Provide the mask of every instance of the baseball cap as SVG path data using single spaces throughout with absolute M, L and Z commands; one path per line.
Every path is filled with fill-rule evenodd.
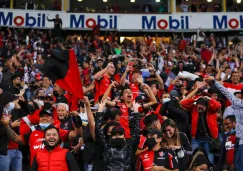
M 161 131 L 157 130 L 159 129 L 152 128 L 148 130 L 148 133 L 152 135 L 157 135 L 158 138 L 162 138 L 162 134 Z
M 44 98 L 44 100 L 49 100 L 54 101 L 54 99 L 52 95 L 53 94 L 47 94 Z
M 49 110 L 45 109 L 47 110 L 42 110 L 39 115 L 41 118 L 44 114 L 45 115 L 53 116 L 52 111 L 53 110 Z
M 124 133 L 124 129 L 119 125 L 120 126 L 116 126 L 112 129 L 111 134 L 112 137 L 114 135 L 117 134 L 123 135 Z
M 173 97 L 180 97 L 179 93 L 175 90 L 171 90 L 170 95 L 171 99 Z
M 143 103 L 143 102 L 147 101 L 147 99 L 145 95 L 140 95 L 136 97 L 135 102 L 139 103 Z

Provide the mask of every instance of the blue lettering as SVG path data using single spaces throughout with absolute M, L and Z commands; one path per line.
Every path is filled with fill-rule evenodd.
M 215 29 L 220 28 L 218 29 L 227 28 L 227 16 L 225 15 L 223 15 L 221 21 L 220 21 L 218 16 L 214 15 L 213 18 L 213 28 Z
M 114 16 L 114 29 L 117 29 L 117 16 Z
M 242 30 L 243 26 L 243 18 L 241 14 L 240 19 L 240 27 Z
M 187 15 L 186 18 L 186 29 L 189 29 L 189 20 Z
M 177 19 L 173 19 L 171 15 L 169 18 L 169 28 L 172 29 L 178 29 L 180 25 L 180 23 Z M 175 25 L 177 26 L 173 26 L 173 23 L 177 24 Z
M 12 12 L 8 12 L 7 16 L 5 18 L 4 12 L 0 12 L 0 25 L 5 25 L 12 26 L 13 17 L 13 13 Z
M 31 27 L 35 26 L 36 22 L 36 18 L 32 16 L 29 16 L 29 13 L 26 13 L 25 24 L 26 27 Z
M 77 22 L 76 15 L 70 15 L 70 27 L 73 28 L 81 28 L 79 27 L 84 28 L 84 15 L 80 15 L 78 19 L 78 20 Z
M 152 16 L 149 23 L 147 16 L 142 16 L 142 29 L 151 29 L 152 26 L 152 29 L 156 29 L 156 17 L 154 16 Z
M 108 21 L 105 19 L 100 17 L 102 16 L 98 15 L 98 20 L 97 18 L 98 21 L 97 22 L 100 26 L 100 28 L 107 28 L 108 24 Z M 112 17 L 111 15 L 110 17 Z
M 42 27 L 45 27 L 45 23 L 46 19 L 45 14 L 42 14 Z

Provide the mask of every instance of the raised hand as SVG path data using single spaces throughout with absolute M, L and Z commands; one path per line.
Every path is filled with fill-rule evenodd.
M 132 107 L 133 111 L 137 113 L 139 111 L 139 107 L 141 107 L 141 104 L 135 102 L 135 101 L 134 99 Z
M 12 128 L 15 128 L 20 126 L 20 119 L 16 120 L 15 121 L 11 123 Z
M 196 84 L 196 88 L 200 89 L 208 84 L 205 82 L 199 82 Z
M 11 118 L 11 116 L 2 116 L 1 121 L 1 122 L 4 126 L 8 126 L 10 122 Z
M 87 96 L 84 96 L 82 100 L 82 101 L 86 106 L 91 104 L 90 103 L 90 102 Z
M 98 112 L 103 112 L 106 106 L 107 99 L 103 100 L 100 104 L 99 102 L 99 107 Z

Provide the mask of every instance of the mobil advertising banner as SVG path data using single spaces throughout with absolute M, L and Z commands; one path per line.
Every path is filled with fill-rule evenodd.
M 11 27 L 43 28 L 44 29 L 49 28 L 53 28 L 53 22 L 49 22 L 47 18 L 51 19 L 55 18 L 56 13 L 57 15 L 58 13 L 63 22 L 63 29 L 91 29 L 98 24 L 100 25 L 101 29 L 108 30 L 133 31 L 137 31 L 141 30 L 148 31 L 161 31 L 165 30 L 169 31 L 182 30 L 194 30 L 200 28 L 204 29 L 217 30 L 243 30 L 243 13 L 184 13 L 162 14 L 116 14 L 108 13 L 110 14 L 96 13 L 69 13 L 57 11 L 49 11 L 15 10 L 8 10 L 0 9 L 0 26 Z

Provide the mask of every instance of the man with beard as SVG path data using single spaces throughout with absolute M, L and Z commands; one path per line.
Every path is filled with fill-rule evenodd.
M 72 171 L 80 171 L 80 170 L 71 152 L 70 152 L 66 149 L 60 148 L 59 143 L 60 139 L 59 130 L 55 127 L 51 125 L 45 129 L 44 134 L 44 143 L 45 145 L 44 150 L 38 151 L 33 161 L 32 168 L 31 166 L 31 171 L 44 170 L 53 170 Z
M 52 111 L 50 110 L 42 110 L 39 115 L 40 117 L 39 125 L 35 126 L 30 133 L 22 135 L 18 135 L 13 131 L 9 125 L 10 118 L 2 118 L 1 122 L 5 127 L 7 134 L 12 141 L 19 144 L 29 144 L 30 150 L 30 164 L 31 166 L 34 158 L 34 157 L 39 150 L 43 150 L 44 146 L 45 146 L 42 141 L 44 140 L 44 130 L 53 123 L 53 118 Z M 60 133 L 60 138 L 61 136 L 62 141 L 67 141 L 76 139 L 76 137 L 80 135 L 81 130 L 80 127 L 74 128 L 76 129 L 72 131 L 62 130 L 64 129 L 59 129 Z M 80 123 L 79 119 L 81 118 L 79 116 L 74 118 L 74 125 L 76 125 L 76 123 Z
M 162 133 L 157 129 L 153 128 L 149 130 L 148 129 L 147 141 L 146 139 L 146 144 L 148 147 L 148 151 L 143 152 L 137 160 L 136 171 L 162 171 L 179 171 L 178 160 L 174 151 L 172 150 L 166 150 L 162 149 L 161 145 L 162 139 Z
M 20 76 L 16 74 L 14 74 L 14 76 L 13 74 L 11 78 L 12 84 L 13 85 L 10 85 L 3 89 L 5 92 L 9 92 L 13 94 L 17 94 L 15 95 L 19 94 L 21 89 L 22 89 Z

